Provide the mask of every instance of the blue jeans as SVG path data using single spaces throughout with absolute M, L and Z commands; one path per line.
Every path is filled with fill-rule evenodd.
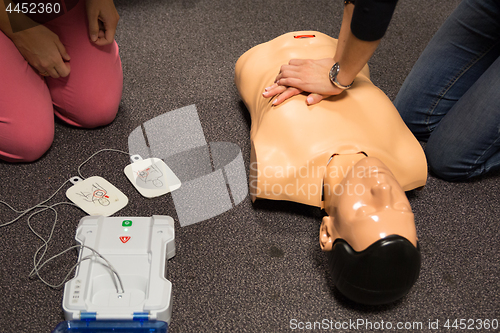
M 467 179 L 494 170 L 500 169 L 500 0 L 463 0 L 431 40 L 403 84 L 394 102 L 406 124 L 418 139 L 427 142 L 425 150 L 430 169 L 436 176 L 453 181 Z

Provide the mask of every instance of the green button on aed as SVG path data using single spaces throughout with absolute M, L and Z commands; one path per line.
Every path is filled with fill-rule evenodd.
M 132 225 L 132 221 L 130 220 L 125 220 L 122 222 L 122 226 L 125 227 L 131 227 Z

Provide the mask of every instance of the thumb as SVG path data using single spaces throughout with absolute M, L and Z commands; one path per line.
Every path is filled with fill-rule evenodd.
M 310 105 L 316 104 L 320 102 L 324 97 L 325 96 L 318 94 L 314 93 L 310 93 L 312 94 L 309 94 L 306 100 L 307 104 Z
M 99 28 L 98 19 L 98 15 L 93 15 L 95 14 L 88 13 L 89 32 L 90 40 L 91 38 L 92 42 L 96 42 L 98 39 Z

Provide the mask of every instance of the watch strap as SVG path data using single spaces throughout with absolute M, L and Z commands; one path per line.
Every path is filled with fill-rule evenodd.
M 340 69 L 339 63 L 338 62 L 334 64 L 330 70 L 329 75 L 330 80 L 332 83 L 334 85 L 339 88 L 344 90 L 349 89 L 352 85 L 354 81 L 352 82 L 348 85 L 342 85 L 342 84 L 338 82 L 337 77 L 339 73 Z

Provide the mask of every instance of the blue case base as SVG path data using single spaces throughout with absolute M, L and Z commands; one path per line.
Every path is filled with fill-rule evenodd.
M 104 320 L 100 321 L 65 321 L 60 323 L 51 333 L 106 333 L 110 332 L 121 333 L 168 333 L 168 323 L 161 321 L 142 321 L 108 320 Z

